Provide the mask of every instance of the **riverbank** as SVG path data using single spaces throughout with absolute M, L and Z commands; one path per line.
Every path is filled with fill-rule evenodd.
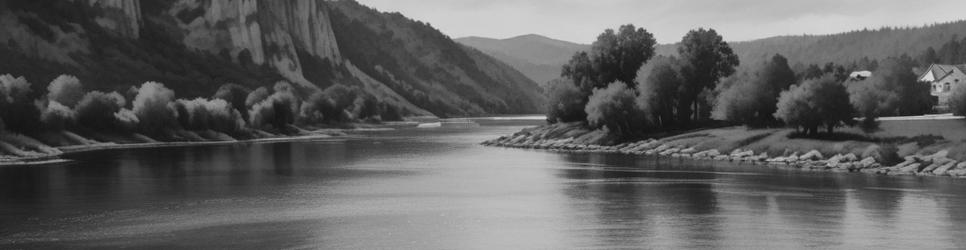
M 294 136 L 278 135 L 267 137 L 250 139 L 234 140 L 200 141 L 148 142 L 132 143 L 100 142 L 80 145 L 76 145 L 44 148 L 43 152 L 37 152 L 29 151 L 29 153 L 22 156 L 10 155 L 4 155 L 0 156 L 0 167 L 7 166 L 31 166 L 57 164 L 69 162 L 69 160 L 60 157 L 71 154 L 105 150 L 124 149 L 153 148 L 176 147 L 203 146 L 223 145 L 269 143 L 308 141 L 333 140 L 340 140 L 349 136 L 346 132 L 354 129 L 322 129 L 324 130 L 307 131 Z
M 618 143 L 613 136 L 599 130 L 591 130 L 581 123 L 565 123 L 528 128 L 514 134 L 483 142 L 487 146 L 534 149 L 576 153 L 615 153 L 664 157 L 739 162 L 758 165 L 829 171 L 858 172 L 893 175 L 946 176 L 966 178 L 966 144 L 961 140 L 950 140 L 940 136 L 922 135 L 911 137 L 892 137 L 884 138 L 850 134 L 840 134 L 824 139 L 798 138 L 791 129 L 749 129 L 742 127 L 729 127 L 697 130 L 673 136 Z

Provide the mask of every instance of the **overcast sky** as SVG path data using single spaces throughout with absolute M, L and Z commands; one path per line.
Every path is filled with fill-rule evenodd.
M 681 0 L 665 1 L 643 0 L 358 0 L 359 2 L 382 11 L 400 12 L 411 18 L 429 23 L 454 38 L 469 36 L 504 38 L 533 33 L 573 42 L 590 43 L 606 28 L 615 28 L 622 24 L 631 23 L 652 32 L 660 43 L 678 42 L 688 30 L 698 27 L 708 27 L 716 29 L 727 41 L 741 41 L 780 35 L 815 34 L 826 34 L 866 28 L 876 28 L 884 26 L 918 26 L 932 23 L 966 19 L 966 0 L 800 0 L 796 1 L 762 0 Z

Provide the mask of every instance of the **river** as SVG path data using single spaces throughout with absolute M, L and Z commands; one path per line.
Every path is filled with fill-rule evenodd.
M 479 142 L 517 131 L 527 123 L 512 121 L 482 122 L 484 126 L 469 128 L 438 128 L 359 132 L 343 140 L 99 151 L 68 155 L 75 162 L 51 167 L 0 167 L 0 248 L 196 248 L 451 249 L 686 248 L 767 249 L 810 248 L 872 248 L 925 249 L 966 247 L 966 180 L 946 178 L 900 177 L 790 170 L 718 162 L 662 159 L 614 154 L 571 154 L 478 146 Z

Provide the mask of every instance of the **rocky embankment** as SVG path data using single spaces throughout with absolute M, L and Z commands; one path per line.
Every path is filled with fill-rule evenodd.
M 693 146 L 682 146 L 656 139 L 650 139 L 607 146 L 603 145 L 579 142 L 572 137 L 564 139 L 543 138 L 540 134 L 523 131 L 515 134 L 483 142 L 482 145 L 489 146 L 546 150 L 561 152 L 588 153 L 614 153 L 663 157 L 737 162 L 757 165 L 783 167 L 811 170 L 870 173 L 888 175 L 948 176 L 962 178 L 966 178 L 966 161 L 959 161 L 948 158 L 949 150 L 941 150 L 933 154 L 926 155 L 918 154 L 906 156 L 903 161 L 897 164 L 884 164 L 870 156 L 863 158 L 853 153 L 846 153 L 827 156 L 816 150 L 804 152 L 791 152 L 781 155 L 770 155 L 766 152 L 755 152 L 751 150 L 737 149 L 727 152 L 721 152 L 716 149 L 699 150 Z

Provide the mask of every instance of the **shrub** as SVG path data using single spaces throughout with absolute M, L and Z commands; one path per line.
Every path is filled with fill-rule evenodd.
M 85 94 L 82 84 L 76 77 L 69 75 L 61 75 L 52 81 L 51 81 L 47 88 L 48 92 L 48 99 L 64 106 L 73 108 L 83 97 Z
M 118 120 L 116 115 L 126 104 L 126 100 L 117 92 L 106 93 L 98 91 L 93 91 L 84 95 L 75 107 L 77 122 L 82 126 L 93 129 L 104 130 L 114 129 Z
M 618 135 L 633 135 L 642 132 L 645 126 L 644 113 L 637 106 L 635 102 L 636 96 L 635 91 L 622 83 L 614 83 L 603 89 L 596 89 L 591 96 L 585 109 L 587 116 L 587 120 L 591 127 L 598 128 L 606 127 L 610 131 Z
M 320 91 L 318 91 L 309 96 L 309 97 L 303 104 L 300 109 L 299 115 L 301 123 L 316 124 L 323 123 L 326 117 L 326 109 L 331 109 L 333 105 L 325 95 Z
M 726 79 L 720 86 L 723 90 L 717 97 L 712 114 L 713 118 L 735 122 L 755 127 L 766 126 L 775 123 L 774 115 L 779 94 L 797 81 L 795 74 L 788 65 L 786 58 L 776 54 L 771 60 L 762 65 L 752 74 L 746 73 L 733 76 Z
M 141 85 L 133 102 L 133 111 L 138 118 L 140 131 L 150 134 L 155 134 L 160 133 L 163 129 L 176 127 L 178 125 L 176 112 L 171 104 L 174 101 L 175 93 L 160 83 L 154 82 L 147 82 Z
M 584 110 L 587 103 L 587 97 L 571 80 L 555 80 L 550 83 L 549 104 L 547 108 L 547 121 L 550 123 L 565 122 L 582 121 L 587 118 L 587 114 Z
M 5 123 L 5 129 L 13 132 L 30 134 L 38 131 L 42 126 L 40 118 L 41 114 L 41 108 L 31 100 L 30 96 L 31 92 L 31 84 L 23 77 L 14 77 L 10 75 L 2 75 L 0 78 L 0 117 Z
M 790 126 L 803 128 L 805 133 L 812 136 L 817 135 L 819 126 L 824 126 L 830 134 L 835 127 L 843 125 L 855 125 L 852 116 L 852 107 L 849 102 L 849 96 L 844 86 L 836 81 L 830 74 L 817 79 L 808 80 L 799 85 L 781 93 L 777 106 L 775 117 L 783 121 Z
M 267 99 L 270 94 L 269 90 L 264 87 L 260 87 L 255 90 L 249 93 L 246 98 L 245 101 L 245 107 L 250 108 L 255 105 Z
M 270 126 L 281 131 L 286 129 L 287 125 L 294 123 L 296 116 L 299 112 L 299 99 L 294 95 L 294 90 L 291 85 L 285 82 L 279 82 L 274 87 L 275 92 L 260 102 L 252 106 L 250 110 L 250 123 L 252 127 L 263 128 Z
M 675 104 L 677 101 L 676 90 L 683 84 L 684 80 L 679 72 L 680 68 L 679 62 L 674 57 L 663 57 L 659 56 L 649 63 L 642 69 L 641 82 L 639 88 L 639 94 L 636 103 L 639 109 L 650 115 L 651 119 L 654 123 L 663 127 L 669 127 L 674 124 L 675 116 Z
M 958 84 L 953 89 L 951 94 L 950 94 L 948 103 L 950 110 L 956 115 L 966 115 L 966 87 L 963 86 L 963 84 Z
M 59 131 L 64 129 L 72 124 L 75 119 L 75 112 L 68 107 L 55 101 L 50 101 L 40 116 L 41 121 L 47 130 Z
M 219 99 L 224 100 L 243 115 L 243 119 L 247 119 L 247 112 L 242 112 L 247 110 L 248 106 L 246 105 L 246 101 L 251 91 L 249 89 L 237 84 L 229 83 L 221 86 L 212 97 L 212 99 Z

